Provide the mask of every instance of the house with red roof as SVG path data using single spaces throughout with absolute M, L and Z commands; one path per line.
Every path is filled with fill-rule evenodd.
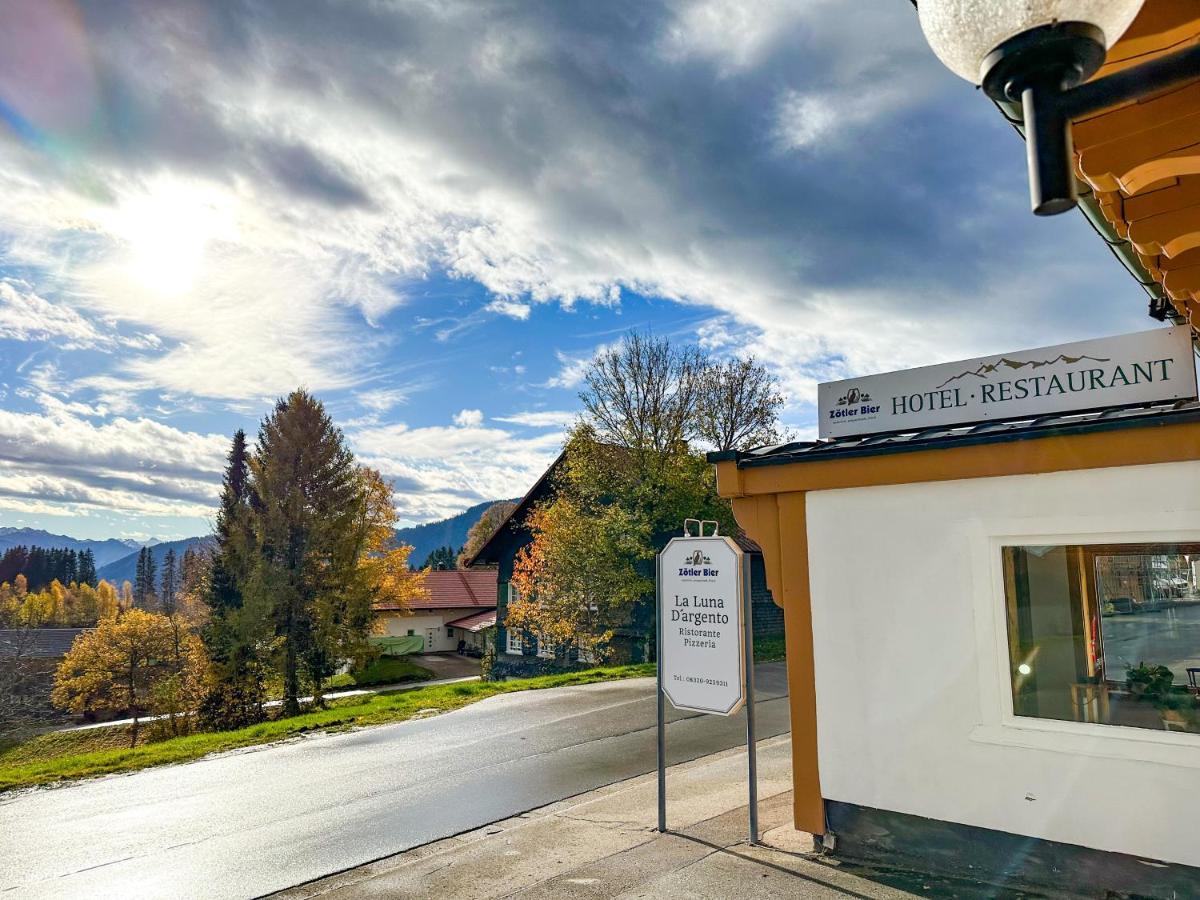
M 424 585 L 426 596 L 402 609 L 396 606 L 376 605 L 378 633 L 388 638 L 407 638 L 420 639 L 420 644 L 412 640 L 410 652 L 444 652 L 458 650 L 460 641 L 467 647 L 482 652 L 493 635 L 496 618 L 497 586 L 496 569 L 434 570 L 425 573 Z

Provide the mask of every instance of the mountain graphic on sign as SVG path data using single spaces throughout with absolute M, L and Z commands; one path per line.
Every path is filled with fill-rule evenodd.
M 984 379 L 998 369 L 1003 368 L 1014 369 L 1031 368 L 1035 370 L 1040 368 L 1058 363 L 1074 364 L 1084 360 L 1101 363 L 1110 361 L 1110 358 L 1097 358 L 1086 355 L 1076 356 L 1069 356 L 1065 354 L 1061 354 L 1052 360 L 1041 360 L 1019 361 L 1003 357 L 994 362 L 980 364 L 976 369 L 964 371 L 949 378 L 938 386 L 938 390 L 957 380 L 972 376 Z

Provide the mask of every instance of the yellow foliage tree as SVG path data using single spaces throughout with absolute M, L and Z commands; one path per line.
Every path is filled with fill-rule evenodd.
M 196 701 L 207 675 L 207 658 L 201 641 L 168 617 L 138 609 L 129 609 L 116 617 L 104 619 L 94 629 L 79 636 L 57 670 L 51 700 L 59 707 L 77 713 L 88 711 L 127 713 L 133 718 L 130 747 L 136 745 L 140 718 L 154 710 L 170 714 L 173 724 L 178 713 L 188 711 Z
M 508 605 L 505 621 L 507 629 L 532 632 L 561 659 L 574 649 L 601 662 L 610 658 L 613 627 L 623 622 L 633 604 L 653 588 L 653 581 L 638 571 L 637 549 L 644 530 L 621 507 L 613 505 L 590 515 L 569 499 L 561 496 L 552 503 L 533 510 L 528 523 L 535 538 L 516 555 L 511 583 L 519 596 Z
M 362 535 L 358 556 L 358 576 L 362 586 L 371 596 L 373 606 L 385 606 L 391 609 L 405 609 L 413 602 L 428 596 L 424 584 L 424 572 L 412 572 L 409 567 L 409 560 L 413 547 L 405 544 L 396 544 L 394 526 L 396 519 L 392 487 L 375 470 L 363 469 L 366 500 L 360 524 Z
M 101 581 L 95 589 L 88 583 L 63 585 L 55 579 L 41 591 L 31 592 L 26 589 L 25 576 L 17 575 L 12 585 L 6 583 L 0 584 L 0 621 L 9 623 L 7 627 L 43 628 L 48 627 L 91 627 L 102 619 L 116 615 L 119 607 L 115 588 L 109 582 Z

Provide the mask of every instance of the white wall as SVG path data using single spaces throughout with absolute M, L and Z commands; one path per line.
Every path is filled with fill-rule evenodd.
M 456 629 L 454 638 L 447 637 L 446 623 L 482 611 L 478 608 L 457 608 L 440 610 L 419 610 L 410 615 L 394 612 L 380 612 L 378 619 L 387 635 L 396 636 L 406 636 L 410 628 L 427 642 L 422 652 L 456 651 L 458 642 L 462 637 L 461 629 Z M 433 643 L 429 641 L 430 634 L 429 629 L 433 629 Z
M 1186 463 L 809 493 L 807 500 L 816 672 L 820 774 L 823 795 L 828 799 L 1200 866 L 1200 735 L 1012 717 L 999 549 L 1002 544 L 1200 539 L 1200 463 Z

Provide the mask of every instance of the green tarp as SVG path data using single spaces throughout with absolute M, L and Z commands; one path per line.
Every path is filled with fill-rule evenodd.
M 419 636 L 413 635 L 411 636 L 373 636 L 368 639 L 372 645 L 381 649 L 382 655 L 394 657 L 420 652 L 424 647 L 424 639 Z

